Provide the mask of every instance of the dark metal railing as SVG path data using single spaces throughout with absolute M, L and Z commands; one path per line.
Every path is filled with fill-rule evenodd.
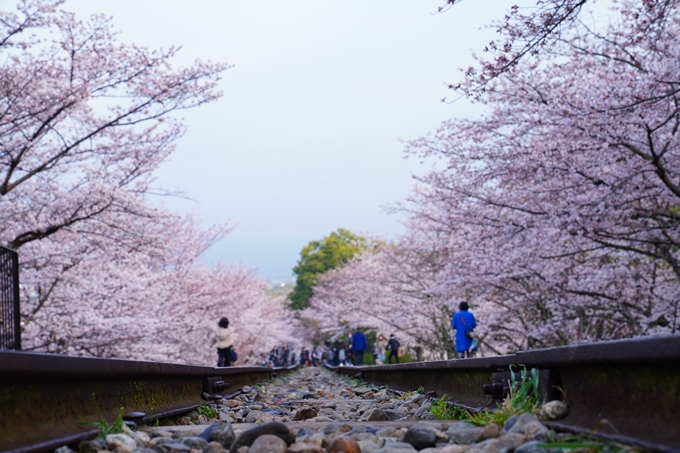
M 16 251 L 0 246 L 0 349 L 21 350 L 21 344 L 20 315 L 19 292 L 19 282 L 18 255 Z

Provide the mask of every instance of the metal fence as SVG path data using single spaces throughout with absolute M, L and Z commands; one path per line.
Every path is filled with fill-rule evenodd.
M 13 250 L 0 246 L 0 349 L 8 349 L 21 350 L 21 344 L 20 315 L 19 292 L 19 285 L 18 254 Z

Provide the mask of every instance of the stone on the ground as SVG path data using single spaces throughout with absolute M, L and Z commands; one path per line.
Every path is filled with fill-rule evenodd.
M 300 428 L 297 432 L 296 434 L 296 438 L 307 437 L 311 436 L 313 433 L 308 429 L 304 428 Z
M 289 431 L 285 424 L 278 422 L 268 422 L 245 431 L 240 434 L 231 447 L 230 452 L 233 453 L 242 446 L 251 446 L 258 437 L 269 434 L 279 437 L 289 445 L 295 442 L 295 435 Z
M 557 420 L 565 417 L 568 411 L 568 407 L 564 402 L 560 401 L 551 401 L 542 405 L 540 413 L 540 417 L 547 420 Z
M 464 444 L 466 445 L 471 444 L 476 441 L 484 430 L 484 427 L 479 427 L 463 421 L 459 421 L 451 425 L 446 432 L 451 442 L 459 444 Z
M 334 439 L 329 445 L 327 449 L 326 448 L 327 453 L 337 453 L 341 452 L 348 453 L 361 453 L 361 449 L 357 441 L 351 437 L 347 436 L 339 436 Z
M 181 443 L 188 446 L 192 449 L 198 450 L 202 450 L 208 445 L 208 441 L 200 437 L 185 437 L 181 439 Z
M 131 453 L 137 446 L 135 440 L 126 434 L 108 434 L 106 437 L 106 443 L 108 448 L 113 451 L 117 449 L 121 453 Z
M 420 407 L 418 408 L 414 414 L 415 415 L 419 417 L 423 414 L 427 412 L 429 413 L 429 409 L 430 410 L 432 406 L 432 402 L 428 401 L 424 401 Z
M 246 423 L 253 423 L 257 422 L 261 420 L 264 421 L 270 421 L 274 418 L 270 415 L 260 410 L 251 410 L 245 418 Z
M 234 419 L 233 419 L 225 412 L 222 411 L 218 412 L 218 417 L 220 421 L 223 421 L 229 423 L 234 423 Z
M 298 410 L 293 419 L 293 421 L 300 421 L 310 419 L 316 417 L 319 413 L 314 409 L 310 407 L 304 407 L 299 409 Z
M 522 433 L 530 440 L 535 441 L 549 442 L 552 436 L 550 435 L 552 434 L 551 430 L 541 423 L 537 421 L 533 421 L 526 424 L 522 427 Z
M 93 439 L 91 440 L 87 440 L 79 442 L 77 447 L 79 453 L 96 453 L 107 448 L 106 444 L 103 440 L 99 439 Z
M 77 453 L 69 447 L 67 446 L 63 446 L 54 450 L 54 453 Z
M 559 441 L 560 435 L 553 432 L 533 414 L 522 414 L 511 418 L 501 427 L 492 423 L 485 427 L 479 427 L 463 421 L 436 421 L 430 412 L 433 400 L 431 396 L 414 394 L 405 398 L 366 384 L 355 385 L 338 376 L 316 368 L 305 368 L 259 387 L 249 387 L 246 392 L 218 402 L 215 407 L 222 422 L 192 430 L 188 427 L 149 430 L 151 438 L 141 431 L 126 433 L 137 444 L 133 451 L 110 446 L 108 450 L 118 453 L 230 453 L 258 453 L 253 451 L 279 448 L 290 453 L 328 453 L 343 451 L 347 453 L 404 453 L 418 451 L 427 453 L 561 453 L 553 450 L 540 450 L 539 445 L 554 438 Z M 192 425 L 204 422 L 205 418 L 195 411 L 162 425 Z M 79 453 L 105 453 L 106 445 L 79 443 Z M 542 406 L 541 419 L 555 417 L 550 410 L 567 408 L 560 402 L 550 402 Z M 266 435 L 273 435 L 282 440 L 260 440 L 261 445 L 254 445 L 257 439 Z M 254 422 L 255 427 L 239 427 L 239 422 Z M 199 432 L 201 440 L 193 440 Z M 313 422 L 325 422 L 321 427 Z M 235 437 L 234 428 L 240 433 Z
M 210 441 L 203 450 L 203 453 L 225 453 L 225 451 L 221 443 L 220 443 L 216 441 Z
M 525 441 L 525 437 L 521 434 L 517 433 L 504 433 L 498 438 L 490 439 L 475 445 L 488 453 L 509 453 L 513 451 Z
M 512 428 L 518 419 L 518 416 L 513 416 L 506 420 L 506 421 L 503 426 L 503 430 L 508 431 Z
M 139 447 L 132 451 L 134 452 L 131 453 L 159 453 L 155 450 L 150 448 L 141 448 Z
M 315 444 L 325 448 L 329 445 L 329 443 L 324 433 L 319 432 L 321 433 L 316 433 L 310 437 L 310 441 Z
M 387 415 L 384 410 L 378 409 L 373 409 L 370 414 L 367 420 L 370 421 L 385 421 L 389 420 Z
M 252 444 L 249 449 L 249 453 L 287 453 L 287 445 L 285 441 L 279 437 L 274 435 L 269 434 L 265 434 L 258 437 Z
M 427 430 L 423 428 L 414 426 L 414 427 L 409 428 L 404 437 L 404 442 L 408 443 L 414 447 L 418 450 L 421 450 L 425 448 L 432 447 L 436 446 L 436 435 L 431 430 Z
M 288 448 L 288 453 L 324 453 L 324 449 L 321 447 L 313 443 L 295 443 Z
M 393 441 L 387 441 L 381 449 L 374 453 L 405 453 L 418 451 L 410 444 L 405 442 Z
M 481 442 L 488 439 L 495 438 L 499 437 L 501 429 L 499 426 L 494 423 L 491 423 L 486 426 L 480 434 L 476 441 L 477 442 Z
M 394 421 L 399 419 L 402 418 L 402 415 L 393 411 L 385 410 L 384 412 L 386 415 L 389 421 Z
M 229 449 L 232 445 L 234 443 L 235 437 L 231 424 L 224 422 L 218 422 L 211 425 L 197 436 L 209 442 L 215 441 L 221 444 L 225 449 Z
M 364 453 L 372 453 L 380 449 L 380 446 L 375 442 L 371 440 L 359 440 L 358 443 L 360 447 L 361 452 Z
M 311 419 L 310 420 L 310 421 L 315 422 L 332 422 L 335 421 L 330 418 L 325 416 L 318 416 Z
M 148 445 L 149 440 L 150 442 L 150 438 L 149 434 L 143 431 L 135 431 L 137 432 L 133 432 L 131 436 L 135 441 L 138 448 L 146 448 Z
M 158 436 L 153 438 L 149 441 L 148 445 L 153 448 L 160 447 L 162 444 L 170 442 L 174 442 L 174 440 L 171 436 Z
M 539 422 L 539 419 L 535 415 L 528 413 L 523 413 L 517 417 L 514 423 L 511 428 L 505 430 L 512 432 L 516 432 L 523 433 L 523 426 L 531 422 Z
M 185 445 L 178 441 L 171 440 L 167 442 L 157 442 L 152 448 L 158 452 L 163 453 L 191 453 L 191 447 Z
M 451 444 L 443 446 L 434 448 L 430 448 L 426 449 L 420 451 L 420 453 L 467 453 L 469 449 L 471 452 L 475 447 L 471 445 L 466 445 Z
M 410 444 L 418 450 L 436 446 L 437 443 L 443 443 L 448 442 L 449 438 L 446 434 L 437 428 L 434 424 L 425 422 L 420 422 L 408 429 L 404 436 L 403 441 Z

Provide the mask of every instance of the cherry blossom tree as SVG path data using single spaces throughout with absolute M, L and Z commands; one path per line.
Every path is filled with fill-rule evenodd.
M 131 215 L 142 215 L 132 195 L 143 196 L 149 189 L 150 175 L 174 148 L 174 142 L 183 134 L 182 122 L 169 114 L 175 111 L 198 106 L 216 99 L 221 94 L 215 89 L 220 73 L 228 67 L 223 64 L 196 62 L 192 67 L 174 69 L 170 63 L 178 48 L 158 51 L 118 43 L 109 19 L 103 16 L 94 16 L 85 22 L 78 21 L 73 14 L 57 9 L 62 1 L 48 0 L 24 1 L 18 5 L 16 13 L 3 13 L 0 23 L 0 209 L 2 216 L 0 236 L 11 248 L 19 248 L 30 242 L 48 237 L 61 229 L 95 217 L 108 210 Z
M 465 83 L 449 83 L 449 88 L 464 96 L 479 98 L 485 92 L 487 85 L 498 77 L 508 72 L 512 72 L 516 65 L 526 58 L 534 57 L 561 41 L 563 36 L 568 36 L 578 27 L 583 25 L 584 17 L 588 11 L 587 6 L 596 4 L 597 0 L 537 0 L 532 6 L 511 5 L 502 20 L 492 24 L 498 36 L 483 49 L 485 54 L 492 57 L 481 61 L 479 65 L 470 67 L 465 72 Z M 662 23 L 674 13 L 674 0 L 639 0 L 631 5 L 637 11 L 633 14 L 643 13 L 647 22 L 641 31 L 650 39 L 654 39 L 654 24 Z M 446 12 L 463 0 L 446 0 L 439 8 L 439 12 Z
M 176 112 L 217 100 L 219 76 L 228 65 L 198 61 L 186 68 L 175 68 L 171 62 L 179 49 L 153 50 L 118 42 L 109 17 L 94 16 L 84 22 L 62 9 L 60 0 L 23 0 L 14 12 L 0 12 L 0 241 L 20 252 L 23 299 L 22 310 L 25 349 L 48 352 L 213 364 L 215 353 L 210 343 L 213 327 L 221 315 L 230 317 L 240 335 L 237 346 L 245 363 L 272 342 L 291 337 L 282 302 L 265 295 L 266 283 L 256 277 L 253 269 L 224 266 L 208 268 L 199 264 L 199 254 L 230 231 L 229 224 L 203 230 L 196 219 L 174 215 L 161 206 L 149 204 L 154 171 L 166 159 L 185 130 Z M 257 335 L 266 323 L 279 328 L 268 337 Z
M 344 266 L 319 277 L 309 313 L 328 330 L 355 324 L 381 329 L 398 329 L 413 345 L 440 331 L 432 313 L 444 321 L 460 301 L 468 301 L 478 319 L 483 353 L 503 353 L 527 348 L 677 332 L 680 274 L 678 265 L 680 206 L 678 76 L 680 18 L 677 1 L 622 1 L 615 4 L 608 24 L 587 23 L 577 15 L 585 2 L 540 1 L 537 15 L 509 17 L 499 31 L 507 40 L 524 39 L 525 53 L 505 44 L 491 60 L 479 62 L 480 72 L 470 71 L 457 88 L 487 106 L 487 113 L 479 118 L 446 121 L 436 133 L 408 143 L 407 153 L 434 165 L 416 179 L 420 182 L 401 209 L 409 214 L 408 233 L 393 246 L 364 252 Z M 426 256 L 436 258 L 428 272 L 422 272 Z M 431 340 L 430 351 L 447 351 Z
M 261 354 L 280 342 L 292 342 L 294 325 L 291 315 L 284 307 L 284 299 L 267 296 L 268 283 L 256 277 L 256 270 L 238 266 L 205 267 L 198 262 L 201 253 L 230 230 L 228 224 L 203 231 L 194 219 L 167 214 L 128 227 L 138 232 L 138 243 L 121 245 L 118 237 L 104 236 L 96 242 L 80 231 L 62 230 L 47 240 L 36 241 L 32 248 L 36 262 L 26 264 L 22 275 L 25 349 L 58 353 L 153 360 L 209 365 L 215 361 L 214 340 L 217 320 L 226 315 L 237 332 L 236 350 L 240 353 L 239 363 L 254 363 Z M 122 235 L 127 242 L 131 237 Z
M 432 291 L 436 277 L 442 268 L 438 253 L 439 247 L 435 247 L 431 238 L 421 237 L 404 238 L 400 244 L 388 243 L 375 239 L 370 246 L 341 267 L 322 274 L 315 286 L 309 309 L 302 311 L 302 319 L 315 321 L 314 325 L 326 335 L 337 336 L 349 329 L 360 327 L 377 330 L 385 335 L 395 334 L 404 348 L 416 354 L 416 348 L 421 349 L 428 358 L 444 359 L 452 357 L 453 348 L 449 324 L 452 313 L 448 301 L 442 299 Z
M 420 228 L 447 232 L 449 261 L 439 280 L 438 291 L 485 305 L 491 302 L 496 308 L 481 325 L 490 336 L 489 345 L 502 350 L 677 331 L 678 274 L 678 119 L 678 2 L 645 2 L 621 1 L 611 13 L 617 15 L 606 27 L 578 23 L 554 40 L 554 45 L 534 56 L 528 55 L 512 69 L 490 82 L 480 99 L 490 110 L 482 119 L 447 121 L 435 135 L 412 141 L 407 150 L 423 159 L 440 158 L 438 168 L 420 177 L 421 187 L 414 193 L 409 209 Z M 474 89 L 475 80 L 466 80 L 462 89 Z

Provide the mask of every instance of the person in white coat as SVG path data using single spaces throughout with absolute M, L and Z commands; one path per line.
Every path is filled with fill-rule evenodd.
M 227 318 L 223 316 L 218 323 L 217 340 L 216 344 L 218 355 L 218 367 L 229 367 L 232 363 L 233 349 L 235 338 L 234 329 L 229 326 L 229 322 Z

